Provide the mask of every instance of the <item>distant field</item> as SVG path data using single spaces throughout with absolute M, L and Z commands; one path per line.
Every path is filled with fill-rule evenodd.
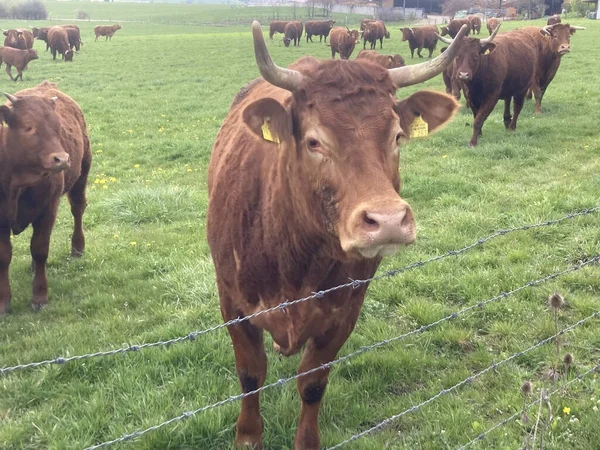
M 84 225 L 88 247 L 82 260 L 69 259 L 72 219 L 65 199 L 54 231 L 48 265 L 50 304 L 38 314 L 30 311 L 29 230 L 15 237 L 12 267 L 13 314 L 0 319 L 0 367 L 178 337 L 221 323 L 212 263 L 206 241 L 207 167 L 213 142 L 236 91 L 258 75 L 249 25 L 225 27 L 160 24 L 160 16 L 202 24 L 228 17 L 226 7 L 148 4 L 48 2 L 52 17 L 72 18 L 77 7 L 88 11 L 93 19 L 152 19 L 150 24 L 127 23 L 109 42 L 93 42 L 93 21 L 81 24 L 84 45 L 72 64 L 52 60 L 41 42 L 35 43 L 41 59 L 31 62 L 22 82 L 14 83 L 0 69 L 0 92 L 14 93 L 49 78 L 80 103 L 88 123 L 94 156 Z M 580 19 L 570 23 L 588 27 L 571 38 L 572 46 L 544 100 L 545 114 L 535 118 L 532 101 L 526 103 L 515 134 L 504 131 L 501 104 L 486 122 L 479 148 L 467 148 L 473 117 L 464 107 L 446 129 L 428 139 L 414 140 L 401 149 L 402 195 L 413 206 L 419 230 L 416 244 L 382 264 L 380 273 L 466 246 L 496 230 L 556 218 L 575 210 L 600 205 L 600 132 L 597 109 L 600 102 L 600 22 Z M 239 393 L 230 338 L 223 330 L 171 347 L 40 368 L 0 376 L 0 449 L 82 449 L 141 429 Z M 320 416 L 323 447 L 328 447 L 418 403 L 554 333 L 554 325 L 545 301 L 552 292 L 561 291 L 569 305 L 558 317 L 561 328 L 600 310 L 600 268 L 596 265 L 521 292 L 411 338 L 393 343 L 333 367 Z M 360 347 L 397 336 L 600 253 L 600 213 L 559 224 L 500 237 L 459 257 L 452 257 L 371 285 L 357 327 L 339 354 L 344 356 Z M 521 381 L 532 380 L 535 400 L 541 387 L 553 387 L 544 375 L 553 364 L 554 346 L 547 345 L 497 369 L 344 448 L 355 449 L 455 449 L 522 407 Z M 598 376 L 594 374 L 551 398 L 554 419 L 544 432 L 544 449 L 597 449 L 600 441 Z M 118 448 L 145 449 L 231 449 L 239 404 L 233 403 L 166 427 Z M 293 383 L 269 391 L 262 397 L 266 449 L 290 449 L 301 404 Z M 570 380 L 600 361 L 599 321 L 593 321 L 564 336 L 562 354 L 572 352 L 576 362 L 558 383 Z M 474 445 L 474 449 L 521 449 L 538 409 L 534 409 L 526 426 L 513 421 Z M 277 63 L 285 66 L 306 54 L 330 58 L 330 48 L 317 43 L 286 49 L 278 37 L 267 45 Z M 287 359 L 274 356 L 268 336 L 269 383 L 295 374 L 300 356 Z M 384 52 L 399 52 L 413 64 L 399 31 L 392 28 L 392 39 L 384 41 Z M 423 84 L 398 91 L 401 99 L 421 89 L 444 90 L 441 75 Z M 2 22 L 2 28 L 32 24 L 25 22 Z M 504 23 L 503 32 L 526 23 Z

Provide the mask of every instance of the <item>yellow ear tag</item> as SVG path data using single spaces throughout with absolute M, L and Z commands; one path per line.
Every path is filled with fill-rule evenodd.
M 418 137 L 424 137 L 428 136 L 428 125 L 423 119 L 421 115 L 418 115 L 414 120 L 410 126 L 409 133 L 411 138 Z
M 488 55 L 490 53 L 490 49 L 485 49 L 487 50 L 483 53 L 486 55 Z
M 280 142 L 279 138 L 276 133 L 272 132 L 269 125 L 269 118 L 265 118 L 262 126 L 261 127 L 262 133 L 265 140 L 273 142 L 279 144 Z

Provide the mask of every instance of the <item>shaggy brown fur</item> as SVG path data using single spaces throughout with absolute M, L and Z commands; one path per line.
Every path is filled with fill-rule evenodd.
M 486 23 L 486 26 L 490 35 L 491 35 L 496 28 L 497 28 L 500 23 L 499 19 L 495 18 L 489 18 Z
M 50 237 L 55 221 L 61 196 L 67 192 L 75 224 L 72 240 L 72 256 L 79 256 L 84 253 L 85 241 L 82 226 L 82 218 L 86 203 L 85 189 L 92 158 L 85 120 L 80 108 L 71 98 L 57 89 L 54 83 L 44 82 L 39 85 L 16 93 L 18 100 L 14 103 L 8 102 L 0 108 L 0 120 L 9 126 L 0 127 L 0 314 L 9 312 L 11 296 L 8 274 L 12 253 L 10 235 L 22 233 L 30 224 L 34 227 L 31 242 L 31 253 L 35 270 L 33 284 L 32 307 L 36 310 L 48 302 L 48 288 L 46 274 L 46 261 L 48 256 Z
M 334 27 L 330 34 L 330 42 L 332 57 L 332 59 L 335 58 L 335 54 L 339 53 L 341 59 L 349 59 L 357 43 L 359 43 L 359 32 L 356 30 L 349 30 L 344 27 Z

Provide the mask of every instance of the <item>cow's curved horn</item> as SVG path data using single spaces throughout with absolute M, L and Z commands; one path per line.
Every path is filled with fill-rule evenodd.
M 579 26 L 574 26 L 570 25 L 570 29 L 577 30 L 584 30 L 587 28 Z
M 261 26 L 257 21 L 253 21 L 252 25 L 252 29 L 255 51 L 255 56 L 258 68 L 264 79 L 275 86 L 294 92 L 301 82 L 303 78 L 302 74 L 298 71 L 282 68 L 276 65 L 273 61 L 268 51 L 265 43 Z
M 18 99 L 16 96 L 6 93 L 4 93 L 4 94 L 8 100 L 12 103 L 14 103 L 19 100 Z
M 432 78 L 440 73 L 450 64 L 457 54 L 463 39 L 468 30 L 467 25 L 463 25 L 456 37 L 446 51 L 437 57 L 430 61 L 414 65 L 391 69 L 388 69 L 390 77 L 397 88 L 404 87 L 420 83 Z
M 435 33 L 437 39 L 442 42 L 446 44 L 451 44 L 453 41 L 453 39 L 451 39 L 445 38 L 441 36 L 437 33 Z
M 545 25 L 547 26 L 543 26 L 542 29 L 543 32 L 549 35 L 551 30 L 555 25 Z
M 480 40 L 480 43 L 482 46 L 492 42 L 495 37 L 497 34 L 502 24 L 501 22 L 495 29 L 491 35 L 487 38 L 483 39 Z

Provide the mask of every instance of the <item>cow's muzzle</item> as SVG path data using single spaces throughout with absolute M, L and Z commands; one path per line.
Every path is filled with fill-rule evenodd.
M 469 72 L 458 72 L 458 78 L 462 81 L 466 81 L 470 80 L 471 76 Z
M 64 152 L 57 152 L 48 155 L 45 159 L 43 166 L 43 170 L 55 173 L 68 169 L 70 166 L 70 157 L 68 153 Z
M 357 253 L 366 258 L 370 258 L 395 254 L 402 246 L 412 244 L 416 238 L 416 230 L 414 217 L 411 208 L 405 201 L 399 199 L 391 204 L 384 204 L 376 205 L 362 204 L 351 214 L 348 226 L 348 236 L 339 235 L 342 248 L 346 253 L 353 254 Z

